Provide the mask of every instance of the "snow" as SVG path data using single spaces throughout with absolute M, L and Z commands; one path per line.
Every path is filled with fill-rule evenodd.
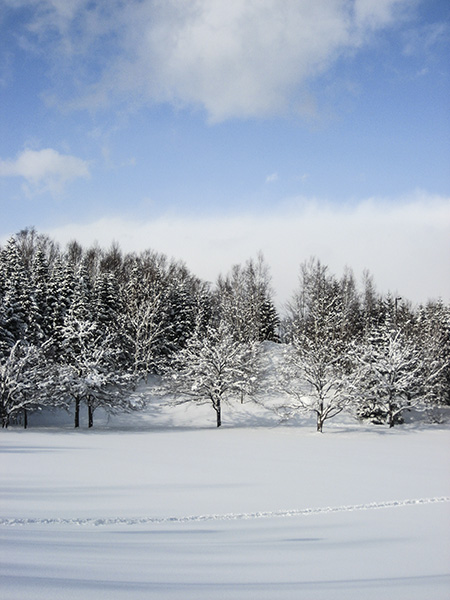
M 227 600 L 346 599 L 444 600 L 450 596 L 450 478 L 448 474 L 449 427 L 411 424 L 391 429 L 341 421 L 326 424 L 323 435 L 315 432 L 313 422 L 279 426 L 270 414 L 248 405 L 224 408 L 222 429 L 214 428 L 215 415 L 210 406 L 179 406 L 107 419 L 96 411 L 95 430 L 72 430 L 69 422 L 56 428 L 45 426 L 34 416 L 27 431 L 14 428 L 0 433 L 1 466 L 0 471 L 0 590 L 4 600 L 78 599 L 82 600 L 189 599 Z

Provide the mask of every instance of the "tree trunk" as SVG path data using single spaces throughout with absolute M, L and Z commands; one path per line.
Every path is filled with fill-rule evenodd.
M 215 407 L 217 419 L 217 427 L 220 427 L 221 425 L 221 404 L 220 397 L 215 404 Z
M 389 428 L 390 428 L 394 427 L 395 423 L 394 410 L 393 404 L 389 403 L 388 414 L 388 420 Z
M 80 401 L 77 397 L 77 399 L 75 399 L 75 419 L 74 426 L 75 428 L 79 428 L 80 422 Z
M 28 420 L 27 409 L 25 408 L 23 408 L 23 423 L 24 429 L 27 429 L 28 425 Z
M 393 428 L 395 424 L 395 419 L 393 415 L 392 411 L 389 411 L 388 424 L 389 422 L 389 428 Z
M 89 404 L 88 405 L 88 428 L 92 428 L 93 426 L 93 415 L 94 411 L 93 407 Z
M 321 401 L 319 407 L 319 411 L 317 411 L 317 432 L 318 432 L 322 433 L 323 429 L 324 418 L 323 417 L 323 401 Z

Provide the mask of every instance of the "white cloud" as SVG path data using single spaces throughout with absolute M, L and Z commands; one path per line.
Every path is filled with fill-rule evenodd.
M 305 199 L 297 199 L 269 214 L 250 214 L 241 216 L 192 218 L 167 216 L 145 222 L 109 218 L 85 225 L 71 225 L 48 231 L 50 235 L 63 243 L 75 238 L 85 246 L 97 242 L 106 248 L 116 239 L 124 251 L 142 251 L 150 246 L 155 250 L 184 261 L 191 270 L 203 279 L 214 281 L 219 273 L 227 272 L 233 264 L 244 262 L 261 250 L 272 269 L 273 281 L 280 304 L 287 300 L 296 286 L 300 263 L 312 256 L 319 257 L 335 274 L 340 275 L 346 266 L 352 267 L 358 278 L 366 268 L 372 273 L 380 291 L 397 293 L 416 302 L 424 302 L 430 298 L 442 297 L 446 302 L 450 301 L 450 277 L 448 271 L 448 258 L 450 254 L 450 198 L 432 197 L 425 194 L 414 194 L 411 198 L 400 201 L 372 199 L 344 209 Z
M 371 31 L 390 23 L 398 0 L 358 0 L 352 12 L 353 2 L 337 0 L 268 0 L 261 2 L 210 0 L 169 0 L 156 8 L 153 2 L 145 2 L 133 16 L 133 27 L 128 29 L 125 41 L 127 50 L 126 58 L 112 66 L 108 79 L 102 82 L 109 87 L 118 84 L 125 91 L 141 86 L 149 99 L 204 107 L 212 121 L 220 121 L 232 117 L 258 117 L 291 110 L 307 113 L 315 110 L 305 84 L 309 78 L 321 73 L 346 50 L 360 46 Z M 134 20 L 139 14 L 139 24 Z
M 20 153 L 15 160 L 0 160 L 0 177 L 19 177 L 24 179 L 31 187 L 31 191 L 40 192 L 48 191 L 53 194 L 57 194 L 61 193 L 65 184 L 74 179 L 79 178 L 85 178 L 89 176 L 89 167 L 87 162 L 79 158 L 69 155 L 64 155 L 55 150 L 50 148 L 39 150 L 33 150 L 27 149 Z
M 76 64 L 84 75 L 90 66 L 96 69 L 96 84 L 84 96 L 84 105 L 102 104 L 113 95 L 135 101 L 167 102 L 183 106 L 198 106 L 206 110 L 211 121 L 220 121 L 232 117 L 260 117 L 290 110 L 309 114 L 315 110 L 307 85 L 309 79 L 323 72 L 339 57 L 368 43 L 375 32 L 396 22 L 400 8 L 411 6 L 407 0 L 267 0 L 256 2 L 245 0 L 132 0 L 126 2 L 111 0 L 108 5 L 80 0 L 69 3 L 59 0 L 20 0 L 21 4 L 28 4 L 39 8 L 29 29 L 42 40 L 59 39 L 59 52 L 53 54 L 59 61 L 63 54 Z M 100 53 L 98 43 L 103 43 Z

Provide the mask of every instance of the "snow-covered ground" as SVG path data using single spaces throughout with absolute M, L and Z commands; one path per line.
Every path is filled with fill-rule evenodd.
M 449 468 L 450 428 L 441 426 L 411 425 L 395 428 L 363 427 L 353 422 L 327 422 L 323 435 L 314 432 L 314 424 L 278 426 L 273 417 L 247 405 L 224 410 L 224 427 L 215 430 L 211 407 L 179 407 L 107 420 L 96 414 L 95 430 L 44 427 L 31 419 L 32 429 L 0 431 L 1 472 L 0 491 L 0 594 L 3 600 L 132 600 L 137 599 L 248 600 L 319 599 L 342 600 L 447 600 L 450 596 L 450 486 Z

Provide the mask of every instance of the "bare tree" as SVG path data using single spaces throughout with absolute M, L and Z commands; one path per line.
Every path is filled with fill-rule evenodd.
M 236 341 L 226 324 L 222 323 L 216 328 L 209 327 L 204 336 L 197 333 L 188 341 L 186 347 L 176 354 L 170 368 L 165 375 L 165 385 L 168 392 L 182 396 L 178 401 L 183 402 L 193 400 L 199 403 L 210 403 L 216 413 L 216 423 L 219 428 L 222 423 L 222 404 L 234 397 L 239 399 L 243 396 L 252 394 L 256 383 L 259 343 L 245 343 Z
M 56 364 L 46 359 L 44 351 L 45 347 L 38 348 L 19 339 L 14 345 L 0 364 L 0 409 L 3 428 L 8 427 L 12 419 L 16 418 L 19 414 L 23 415 L 24 428 L 27 426 L 27 413 L 31 410 L 39 410 L 46 406 L 63 406 L 64 402 L 59 394 L 59 379 Z
M 347 391 L 350 373 L 347 352 L 348 344 L 346 326 L 349 319 L 346 303 L 342 301 L 342 288 L 334 277 L 328 274 L 327 267 L 314 259 L 301 265 L 300 286 L 288 308 L 289 312 L 287 323 L 287 347 L 279 371 L 279 385 L 289 400 L 277 409 L 286 417 L 296 412 L 313 412 L 316 416 L 317 431 L 322 432 L 325 421 L 332 418 L 342 412 L 349 402 Z

